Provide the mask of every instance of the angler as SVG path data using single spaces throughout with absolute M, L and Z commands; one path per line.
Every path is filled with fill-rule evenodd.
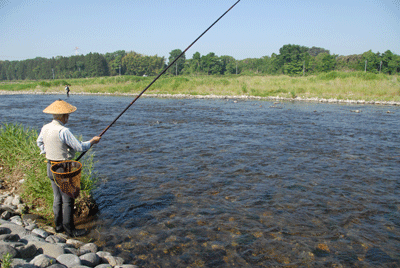
M 79 142 L 69 129 L 64 126 L 68 121 L 69 115 L 77 110 L 76 107 L 62 100 L 57 100 L 42 111 L 53 115 L 53 121 L 43 126 L 37 140 L 37 144 L 40 149 L 41 154 L 45 154 L 47 161 L 47 175 L 51 181 L 54 199 L 53 206 L 55 229 L 57 233 L 65 231 L 69 236 L 74 237 L 82 236 L 86 234 L 86 230 L 80 229 L 76 229 L 73 220 L 74 198 L 77 197 L 66 190 L 59 187 L 61 183 L 57 183 L 51 170 L 51 166 L 73 158 L 76 152 L 83 152 L 89 150 L 92 145 L 96 144 L 100 141 L 101 137 L 97 136 L 86 142 Z M 64 170 L 57 170 L 60 172 L 64 172 Z M 71 185 L 70 189 L 74 188 Z M 80 188 L 80 179 L 79 186 Z

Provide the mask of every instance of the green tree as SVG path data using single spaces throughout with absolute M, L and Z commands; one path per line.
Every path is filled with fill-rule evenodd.
M 316 73 L 321 72 L 327 72 L 332 71 L 335 69 L 336 65 L 336 55 L 331 55 L 327 53 L 323 53 L 319 54 L 311 60 L 312 64 L 312 71 Z
M 264 73 L 265 73 L 267 68 L 266 64 L 268 60 L 269 59 L 261 58 L 248 58 L 240 61 L 240 65 L 241 73 L 253 74 Z
M 16 78 L 19 80 L 24 80 L 26 77 L 26 64 L 25 66 L 24 61 L 18 61 L 16 65 L 15 66 L 16 72 L 15 70 Z
M 226 74 L 240 74 L 241 70 L 242 69 L 238 68 L 238 61 L 234 58 L 230 56 L 222 56 L 221 58 L 223 65 L 223 73 Z
M 399 73 L 400 71 L 400 55 L 393 55 L 393 56 L 392 60 L 388 63 L 388 69 L 391 70 L 391 74 Z
M 323 48 L 321 48 L 313 46 L 313 47 L 308 50 L 308 54 L 309 52 L 310 56 L 315 57 L 319 55 L 320 54 L 330 54 L 330 51 Z
M 91 77 L 97 77 L 104 76 L 108 75 L 108 66 L 104 56 L 98 53 L 89 53 L 85 58 L 85 63 L 87 74 Z
M 17 79 L 16 74 L 16 65 L 17 61 L 11 61 L 13 62 L 9 62 L 8 66 L 6 68 L 6 74 L 7 80 L 13 80 Z
M 135 75 L 139 76 L 148 75 L 154 75 L 160 72 L 165 66 L 165 57 L 158 57 L 157 55 L 153 56 L 145 56 L 133 51 L 128 53 L 122 60 L 122 64 L 124 69 L 128 75 Z
M 0 81 L 2 80 L 6 80 L 6 65 L 4 61 L 0 61 Z
M 368 51 L 363 53 L 361 62 L 358 64 L 360 65 L 359 69 L 365 70 L 365 65 L 366 67 L 366 71 L 376 73 L 378 73 L 379 70 L 380 60 L 379 54 L 375 54 L 370 50 Z
M 152 56 L 145 56 L 147 66 L 146 70 L 146 74 L 149 75 L 153 76 L 158 74 L 166 67 L 165 64 L 165 58 L 163 57 L 159 57 L 156 55 Z
M 338 56 L 336 60 L 336 70 L 343 71 L 350 71 L 363 70 L 363 68 L 360 69 L 360 63 L 362 60 L 362 55 L 350 55 L 346 56 Z
M 211 52 L 210 53 L 206 55 L 201 57 L 201 64 L 200 62 L 201 70 L 204 71 L 207 75 L 222 74 L 223 70 L 222 62 L 219 57 L 214 54 L 216 53 Z
M 142 60 L 143 56 L 143 55 L 140 54 L 133 51 L 128 53 L 123 57 L 122 62 L 125 73 L 129 75 L 141 75 L 145 74 L 145 68 Z
M 105 56 L 107 63 L 108 61 L 109 72 L 111 76 L 112 76 L 120 74 L 124 74 L 124 70 L 122 67 L 122 59 L 126 54 L 125 50 L 119 50 L 112 53 L 106 53 Z
M 400 72 L 400 56 L 398 55 L 393 54 L 390 50 L 386 50 L 381 56 L 382 66 L 382 72 L 384 73 L 391 74 L 395 74 Z
M 185 66 L 185 64 L 186 58 L 184 53 L 174 64 L 174 66 L 171 66 L 169 70 L 168 71 L 169 73 L 177 75 L 181 74 L 181 73 Z M 182 52 L 180 49 L 175 49 L 170 52 L 169 60 L 168 65 L 172 63 Z
M 282 73 L 282 67 L 281 67 L 279 62 L 279 58 L 277 54 L 273 53 L 269 59 L 268 60 L 269 63 L 267 67 L 266 65 L 266 72 L 269 74 L 275 74 Z
M 183 71 L 184 71 L 184 74 L 190 74 L 199 75 L 199 74 L 201 71 L 200 62 L 201 64 L 201 55 L 199 52 L 195 52 L 192 57 L 191 59 L 187 59 L 186 61 L 186 65 Z
M 278 59 L 277 63 L 279 68 L 277 69 L 282 69 L 284 74 L 293 75 L 297 75 L 302 73 L 305 66 L 306 68 L 310 60 L 310 56 L 308 53 L 308 48 L 304 46 L 294 45 L 288 44 L 290 45 L 284 45 L 279 51 L 280 53 L 277 58 Z

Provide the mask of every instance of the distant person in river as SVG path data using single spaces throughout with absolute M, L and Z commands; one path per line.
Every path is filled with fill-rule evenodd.
M 87 230 L 83 229 L 76 229 L 73 221 L 74 207 L 74 198 L 63 192 L 58 186 L 51 170 L 51 165 L 66 160 L 70 160 L 75 156 L 75 152 L 83 152 L 89 150 L 92 145 L 99 143 L 101 137 L 97 136 L 86 142 L 79 142 L 69 129 L 64 126 L 68 121 L 69 115 L 77 110 L 76 107 L 62 100 L 57 100 L 42 111 L 53 115 L 53 121 L 43 126 L 37 140 L 37 145 L 40 149 L 40 154 L 45 154 L 47 161 L 47 175 L 51 181 L 54 199 L 53 207 L 55 226 L 55 231 L 58 233 L 65 231 L 70 237 L 75 237 L 82 236 L 87 234 Z
M 67 93 L 67 97 L 69 97 L 69 93 L 70 91 L 68 83 L 65 87 L 66 93 Z

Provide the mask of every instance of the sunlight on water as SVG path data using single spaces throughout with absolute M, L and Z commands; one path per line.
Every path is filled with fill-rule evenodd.
M 94 193 L 100 208 L 98 220 L 90 236 L 105 249 L 143 267 L 373 267 L 395 267 L 400 265 L 400 186 L 399 182 L 400 166 L 400 108 L 396 106 L 349 105 L 285 102 L 279 104 L 265 101 L 201 100 L 177 100 L 142 98 L 104 135 L 100 144 L 94 148 L 97 161 L 96 170 L 104 181 Z M 71 117 L 69 126 L 77 136 L 80 132 L 87 139 L 99 134 L 132 100 L 126 97 L 72 96 L 68 101 L 79 108 Z M 38 128 L 49 118 L 40 111 L 60 96 L 1 96 L 1 121 L 15 121 Z

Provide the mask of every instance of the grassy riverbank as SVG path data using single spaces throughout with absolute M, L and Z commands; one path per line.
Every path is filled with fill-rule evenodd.
M 53 218 L 52 211 L 53 195 L 50 181 L 47 176 L 47 165 L 44 155 L 39 155 L 40 151 L 36 144 L 36 140 L 38 136 L 37 131 L 25 127 L 17 124 L 9 124 L 4 122 L 0 122 L 0 178 L 2 181 L 3 191 L 14 191 L 14 193 L 20 195 L 27 206 L 27 213 L 31 213 L 40 215 L 47 219 Z M 87 204 L 91 191 L 95 186 L 95 180 L 92 175 L 93 169 L 93 156 L 89 152 L 89 156 L 85 158 L 81 175 L 81 196 L 76 200 L 76 204 L 80 213 L 85 209 L 84 207 L 93 204 Z
M 398 76 L 360 72 L 332 72 L 311 76 L 300 77 L 278 76 L 189 76 L 163 76 L 146 91 L 147 94 L 173 94 L 235 96 L 279 97 L 288 98 L 311 98 L 349 100 L 382 101 L 400 102 L 400 80 Z M 22 91 L 47 93 L 51 92 L 65 94 L 64 85 L 70 83 L 71 93 L 89 93 L 136 94 L 141 92 L 155 77 L 120 76 L 112 77 L 55 80 L 37 81 L 0 82 L 0 91 Z

